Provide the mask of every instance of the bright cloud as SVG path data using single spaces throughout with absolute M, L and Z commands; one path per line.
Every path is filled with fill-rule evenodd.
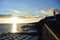
M 10 9 L 11 15 L 19 15 L 23 13 L 24 12 L 14 9 Z
M 21 14 L 27 17 L 31 17 L 35 16 L 33 13 L 29 12 L 25 12 L 14 9 L 10 9 L 10 10 L 13 14 L 11 15 L 20 15 Z
M 11 12 L 16 13 L 23 13 L 21 11 L 14 9 L 10 9 Z
M 33 17 L 36 16 L 32 13 L 26 13 L 25 16 L 28 17 Z
M 53 14 L 53 10 L 41 10 L 40 12 L 44 14 Z
M 21 12 L 17 10 L 13 10 L 14 13 L 19 13 Z

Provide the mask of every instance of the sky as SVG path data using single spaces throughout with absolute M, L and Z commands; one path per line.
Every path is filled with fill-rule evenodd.
M 42 16 L 46 16 L 46 14 L 43 14 L 39 11 L 44 10 L 55 8 L 60 10 L 60 0 L 0 0 L 0 14 L 12 14 L 17 13 L 19 15 L 29 15 Z M 48 15 L 49 15 L 49 14 L 48 13 Z

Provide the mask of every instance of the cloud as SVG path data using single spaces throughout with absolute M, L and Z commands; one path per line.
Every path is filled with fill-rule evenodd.
M 15 9 L 9 9 L 10 11 L 11 16 L 12 15 L 16 15 L 20 16 L 23 12 Z
M 11 15 L 22 15 L 27 17 L 31 17 L 35 16 L 33 13 L 29 12 L 21 11 L 14 9 L 10 9 L 11 13 L 14 13 Z
M 34 12 L 39 13 L 41 11 L 36 11 Z
M 53 10 L 41 10 L 40 13 L 45 14 L 53 14 Z
M 28 17 L 33 17 L 36 16 L 32 13 L 26 13 L 25 16 Z
M 17 10 L 13 10 L 14 13 L 19 13 L 21 12 Z
M 20 11 L 15 9 L 11 9 L 9 10 L 13 13 L 23 13 Z

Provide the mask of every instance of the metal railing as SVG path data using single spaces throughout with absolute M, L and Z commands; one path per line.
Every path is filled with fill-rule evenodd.
M 58 36 L 47 26 L 48 25 L 44 23 L 44 26 L 49 32 L 56 40 L 60 40 Z

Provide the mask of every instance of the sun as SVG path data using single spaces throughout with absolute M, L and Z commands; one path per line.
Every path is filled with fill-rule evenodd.
M 10 18 L 9 21 L 11 23 L 18 23 L 19 22 L 19 18 L 15 16 L 14 16 Z

